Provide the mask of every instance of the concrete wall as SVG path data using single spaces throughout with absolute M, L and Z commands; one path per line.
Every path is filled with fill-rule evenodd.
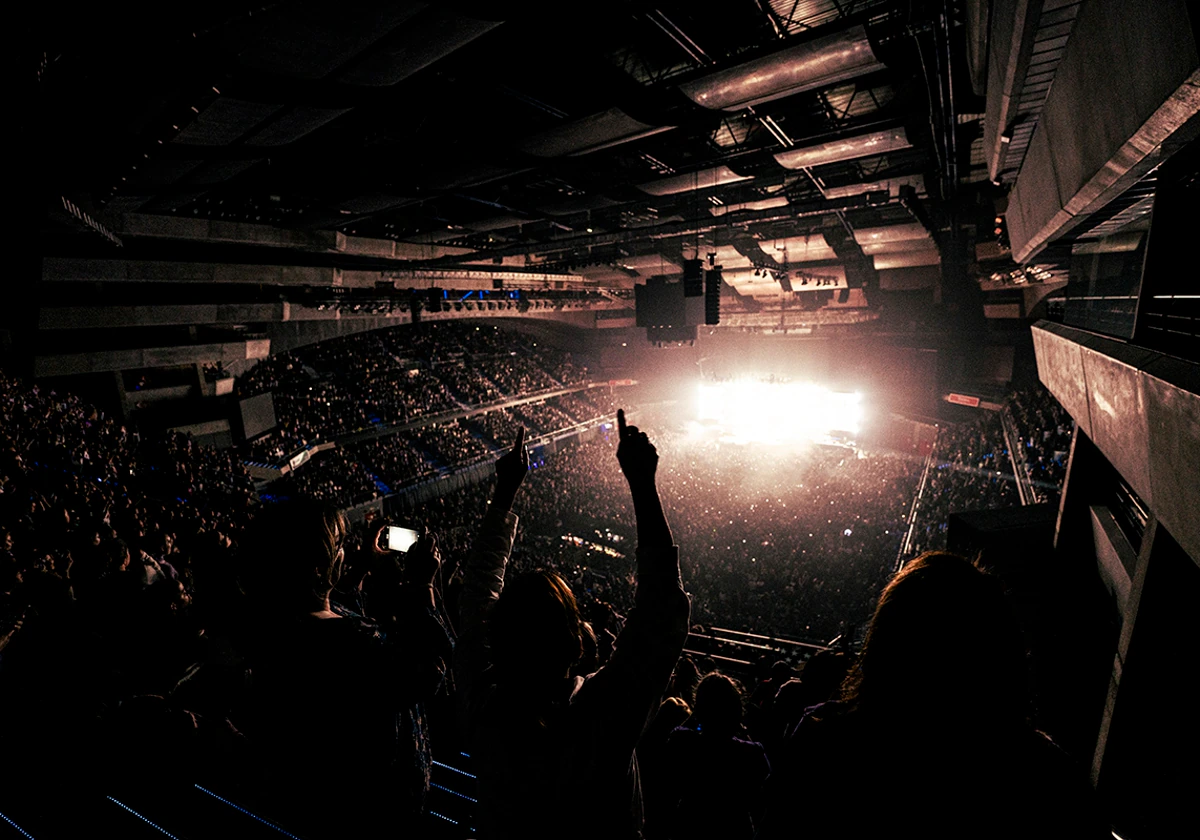
M 1039 378 L 1073 417 L 1080 428 L 1111 463 L 1191 557 L 1200 558 L 1200 438 L 1200 365 L 1058 324 L 1041 321 L 1032 328 Z
M 986 99 L 983 142 L 990 180 L 998 179 L 1003 147 L 1000 136 L 1008 130 L 1016 114 L 1034 42 L 1034 35 L 1042 8 L 1042 0 L 993 0 L 991 7 L 991 24 L 987 40 L 988 45 Z M 987 9 L 981 15 L 987 20 Z
M 113 229 L 120 234 L 167 239 L 263 245 L 313 251 L 327 251 L 336 249 L 342 235 L 331 231 L 294 230 L 267 225 L 172 216 L 128 213 L 113 221 Z
M 145 368 L 168 367 L 189 364 L 221 361 L 228 368 L 233 369 L 231 365 L 251 359 L 267 358 L 270 351 L 270 342 L 266 340 L 253 340 L 244 342 L 232 342 L 102 351 L 44 356 L 36 357 L 34 365 L 34 377 L 61 376 Z
M 1197 133 L 1193 118 L 1200 110 L 1200 56 L 1185 0 L 1130 2 L 1126 0 L 1090 0 L 1082 6 L 1011 196 L 1006 216 L 1015 261 L 1024 262 L 1091 213 L 1108 203 L 1164 158 L 1167 146 L 1184 142 Z
M 251 283 L 271 285 L 303 285 L 328 286 L 341 284 L 340 269 L 328 267 L 233 264 L 142 260 L 138 261 L 114 260 L 94 260 L 63 258 L 46 258 L 43 265 L 43 279 L 48 282 L 63 280 L 240 283 Z
M 256 304 L 166 305 L 132 306 L 82 306 L 42 307 L 39 312 L 39 329 L 72 329 L 117 328 L 149 326 L 240 324 L 283 321 L 289 318 L 289 307 L 286 302 Z

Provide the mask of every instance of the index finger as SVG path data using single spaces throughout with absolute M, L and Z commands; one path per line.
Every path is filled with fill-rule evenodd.
M 619 437 L 623 439 L 626 435 L 626 421 L 625 414 L 623 409 L 618 409 L 617 414 L 617 421 Z
M 518 428 L 516 440 L 513 447 L 513 451 L 519 451 L 524 447 L 526 436 L 526 430 L 523 425 Z

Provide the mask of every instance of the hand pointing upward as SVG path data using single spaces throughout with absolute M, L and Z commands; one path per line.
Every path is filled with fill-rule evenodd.
M 640 431 L 636 426 L 627 426 L 624 410 L 619 408 L 617 415 L 619 442 L 617 452 L 617 459 L 627 480 L 631 485 L 654 481 L 658 459 L 657 451 L 645 433 Z
M 529 469 L 529 457 L 525 446 L 526 432 L 525 427 L 520 427 L 512 448 L 496 461 L 496 473 L 497 477 L 494 502 L 502 505 L 505 510 L 510 509 L 517 492 Z

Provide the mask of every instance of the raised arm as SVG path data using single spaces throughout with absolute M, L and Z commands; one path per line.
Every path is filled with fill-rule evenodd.
M 397 687 L 409 702 L 430 700 L 442 684 L 450 665 L 454 648 L 454 638 L 439 616 L 435 602 L 433 581 L 442 561 L 435 536 L 427 533 L 414 544 L 404 557 L 402 579 L 395 605 L 396 614 L 390 625 L 389 636 L 395 639 L 392 648 L 404 678 Z
M 647 435 L 635 426 L 627 426 L 624 411 L 618 409 L 617 418 L 619 437 L 617 458 L 630 488 L 637 524 L 638 556 L 648 553 L 658 554 L 670 550 L 673 544 L 672 538 L 658 494 L 656 484 L 657 452 Z
M 528 472 L 529 466 L 528 453 L 525 446 L 526 438 L 526 429 L 520 426 L 512 449 L 496 461 L 496 484 L 489 513 L 495 511 L 510 512 L 518 490 Z
M 622 698 L 612 706 L 616 726 L 612 731 L 613 736 L 631 739 L 628 746 L 631 753 L 648 719 L 657 707 L 687 638 L 689 603 L 680 579 L 678 550 L 674 545 L 656 487 L 657 452 L 645 433 L 626 425 L 624 411 L 618 413 L 619 444 L 616 457 L 629 484 L 637 520 L 637 588 L 634 606 L 618 638 L 610 662 L 594 677 L 615 697 Z
M 465 701 L 475 679 L 489 664 L 485 638 L 485 622 L 487 614 L 503 589 L 505 567 L 510 556 L 518 520 L 512 509 L 518 490 L 528 471 L 528 456 L 525 446 L 525 429 L 520 428 L 512 449 L 496 461 L 496 484 L 492 500 L 477 533 L 474 544 L 463 568 L 463 586 L 459 599 L 459 639 L 455 654 L 454 672 L 460 696 Z

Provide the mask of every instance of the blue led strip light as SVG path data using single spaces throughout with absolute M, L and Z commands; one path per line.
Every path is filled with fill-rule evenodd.
M 477 800 L 467 795 L 435 783 L 431 783 L 431 787 L 444 791 L 453 795 L 464 799 L 473 803 L 477 803 Z
M 450 770 L 454 772 L 468 777 L 472 779 L 476 779 L 476 776 L 438 761 L 434 760 L 432 763 L 437 766 Z
M 200 786 L 201 785 L 195 784 L 195 788 L 221 802 L 284 835 L 295 840 L 301 840 L 299 838 L 273 823 Z
M 436 817 L 438 817 L 451 823 L 457 825 L 459 824 L 458 821 L 452 819 L 437 812 L 429 811 L 430 814 Z
M 24 830 L 11 819 L 2 813 L 0 813 L 0 819 L 1 819 L 10 825 L 23 836 L 29 840 L 34 840 L 33 836 Z
M 153 828 L 172 840 L 179 840 L 179 839 L 131 808 L 108 795 L 107 799 Z

